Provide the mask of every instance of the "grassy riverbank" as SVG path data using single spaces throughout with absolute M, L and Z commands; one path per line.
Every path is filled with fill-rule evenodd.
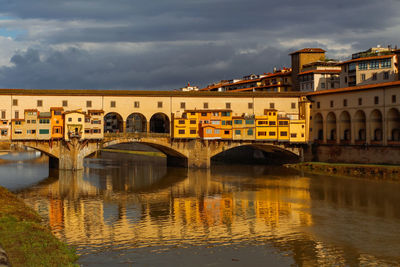
M 290 164 L 285 165 L 285 166 L 310 173 L 334 175 L 359 177 L 362 178 L 377 179 L 397 181 L 400 181 L 400 166 L 388 165 L 361 164 L 334 163 L 313 162 L 302 162 L 304 163 Z
M 12 266 L 78 266 L 74 264 L 78 257 L 73 250 L 59 240 L 51 233 L 49 229 L 41 224 L 41 218 L 34 210 L 29 207 L 21 200 L 4 188 L 0 186 L 0 243 L 8 255 L 9 260 Z

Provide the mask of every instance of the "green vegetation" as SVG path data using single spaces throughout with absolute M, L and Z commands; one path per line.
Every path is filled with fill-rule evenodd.
M 380 179 L 396 181 L 400 181 L 400 166 L 392 165 L 365 164 L 339 163 L 312 162 L 311 162 L 302 162 L 304 163 L 292 164 L 286 164 L 287 167 L 293 168 L 307 172 L 328 175 L 352 176 L 355 177 L 375 179 Z
M 122 153 L 133 154 L 139 155 L 152 156 L 162 157 L 166 157 L 166 155 L 160 152 L 148 151 L 133 151 L 127 150 L 109 149 L 101 149 L 101 151 L 108 152 Z
M 11 265 L 15 267 L 18 266 L 79 266 L 74 263 L 78 258 L 74 250 L 70 248 L 55 237 L 48 228 L 42 225 L 40 216 L 32 209 L 26 206 L 24 202 L 4 188 L 0 186 L 0 243 L 8 255 Z

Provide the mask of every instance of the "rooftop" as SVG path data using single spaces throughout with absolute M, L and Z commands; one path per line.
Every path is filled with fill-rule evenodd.
M 290 53 L 289 55 L 299 54 L 300 53 L 325 53 L 326 51 L 320 48 L 303 48 L 303 49 Z

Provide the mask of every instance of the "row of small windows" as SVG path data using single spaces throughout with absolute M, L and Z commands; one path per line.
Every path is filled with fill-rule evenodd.
M 395 104 L 397 101 L 397 96 L 392 94 L 391 99 L 392 104 Z M 375 96 L 374 99 L 374 104 L 379 104 L 380 102 L 379 96 Z M 347 99 L 343 99 L 343 106 L 346 107 L 348 106 L 348 101 Z M 362 98 L 358 98 L 358 105 L 363 105 L 363 100 Z M 330 107 L 333 108 L 334 106 L 334 102 L 332 99 L 330 102 Z M 317 108 L 320 109 L 321 107 L 321 103 L 319 102 L 317 102 Z
M 86 100 L 86 107 L 91 109 L 92 105 L 92 101 L 88 100 L 87 102 Z M 43 100 L 37 100 L 37 107 L 43 107 Z M 116 108 L 116 101 L 110 101 L 110 107 L 112 108 Z M 134 101 L 134 108 L 140 108 L 140 102 L 138 101 Z M 68 107 L 68 100 L 63 100 L 62 102 L 62 106 L 64 107 Z M 163 108 L 163 104 L 162 100 L 157 102 L 157 107 L 159 108 Z M 186 108 L 186 103 L 181 101 L 180 106 L 181 110 Z M 18 99 L 13 99 L 12 104 L 13 102 L 13 106 L 18 106 Z M 205 102 L 203 104 L 203 108 L 208 109 L 209 107 L 209 103 Z M 225 107 L 228 109 L 232 108 L 231 107 L 231 103 L 227 102 L 229 103 L 225 103 Z M 251 109 L 253 108 L 253 103 L 249 102 L 251 103 L 248 103 L 248 108 Z M 296 103 L 292 102 L 294 103 L 291 103 L 291 108 L 294 109 L 296 108 Z M 270 103 L 270 108 L 275 108 L 275 103 Z
M 377 60 L 367 61 L 358 63 L 358 69 L 361 70 L 373 69 L 386 68 L 390 68 L 391 66 L 391 59 L 389 58 L 390 59 Z M 355 63 L 353 63 L 349 65 L 349 70 L 355 70 Z

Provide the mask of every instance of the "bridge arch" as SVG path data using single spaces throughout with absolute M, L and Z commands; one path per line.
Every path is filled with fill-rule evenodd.
M 356 141 L 366 141 L 366 116 L 364 111 L 363 110 L 358 110 L 355 114 L 354 116 L 354 120 L 355 132 L 354 131 Z
M 388 130 L 387 134 L 388 138 L 388 141 L 400 141 L 400 114 L 399 110 L 395 108 L 391 108 L 388 112 L 387 118 L 388 122 Z
M 383 127 L 383 123 L 382 114 L 380 110 L 376 109 L 371 112 L 370 119 L 371 129 L 370 127 L 371 133 L 372 141 L 380 142 L 383 138 L 383 130 L 382 132 Z
M 342 111 L 339 118 L 340 120 L 340 140 L 343 141 L 350 141 L 351 139 L 351 118 L 349 112 L 345 111 Z
M 119 113 L 115 112 L 108 112 L 104 117 L 104 133 L 122 133 L 124 130 L 124 122 L 122 117 Z
M 335 113 L 331 112 L 329 112 L 326 119 L 327 123 L 327 132 L 326 130 L 327 135 L 327 139 L 331 141 L 336 141 L 337 137 L 337 126 L 336 117 Z
M 298 162 L 301 156 L 300 149 L 294 148 L 284 147 L 283 145 L 263 144 L 264 143 L 256 144 L 258 143 L 249 144 L 233 143 L 233 144 L 217 149 L 212 152 L 210 156 L 211 160 L 220 160 L 224 157 L 231 162 L 235 161 L 243 163 L 252 163 L 253 159 L 255 163 L 270 164 L 280 164 Z M 255 152 L 252 159 L 251 157 L 251 151 Z M 248 158 L 250 154 L 250 160 L 243 160 L 244 158 Z M 235 154 L 237 154 L 237 158 L 236 158 Z M 232 156 L 229 154 L 233 154 Z M 242 156 L 247 155 L 244 157 Z
M 323 141 L 324 139 L 323 120 L 323 118 L 321 114 L 322 113 L 317 113 L 314 118 L 314 128 L 313 126 L 314 140 L 316 140 Z
M 147 120 L 145 116 L 141 113 L 136 113 L 136 112 L 129 115 L 126 120 L 126 132 L 130 133 L 137 132 L 147 132 Z
M 150 132 L 155 133 L 170 133 L 170 120 L 168 116 L 164 113 L 158 112 L 160 113 L 157 113 L 153 114 L 150 120 Z

